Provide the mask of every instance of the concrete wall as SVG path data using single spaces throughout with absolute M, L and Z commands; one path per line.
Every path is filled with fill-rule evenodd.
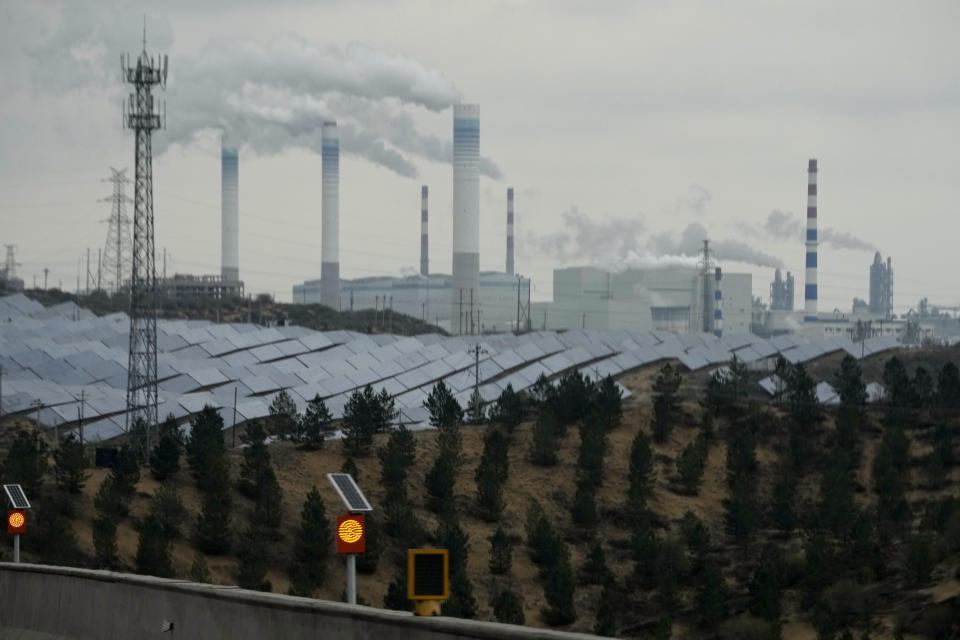
M 261 640 L 266 638 L 344 640 L 404 640 L 411 637 L 420 640 L 570 640 L 595 638 L 591 636 L 448 618 L 416 618 L 409 614 L 351 605 L 179 581 L 92 570 L 24 564 L 0 563 L 0 640 L 133 640 L 141 638 Z M 160 633 L 165 620 L 173 623 L 173 631 Z

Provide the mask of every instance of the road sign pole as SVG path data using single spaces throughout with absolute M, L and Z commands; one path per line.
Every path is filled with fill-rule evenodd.
M 351 604 L 356 604 L 356 554 L 347 554 L 346 557 L 347 584 L 346 588 L 347 594 L 347 602 Z
M 14 563 L 20 564 L 20 535 L 15 533 L 14 538 Z

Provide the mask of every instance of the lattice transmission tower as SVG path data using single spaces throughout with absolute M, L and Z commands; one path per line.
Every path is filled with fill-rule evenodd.
M 124 108 L 124 125 L 135 132 L 134 214 L 130 288 L 130 319 L 126 429 L 129 434 L 134 427 L 143 428 L 143 434 L 136 442 L 142 456 L 147 453 L 151 445 L 150 432 L 158 422 L 157 395 L 157 287 L 155 262 L 152 175 L 152 132 L 164 125 L 164 115 L 152 93 L 154 86 L 165 87 L 167 74 L 167 56 L 153 60 L 146 51 L 146 30 L 144 29 L 143 50 L 132 66 L 129 55 L 121 61 L 124 80 L 135 88 Z
M 106 275 L 104 288 L 118 293 L 122 288 L 125 276 L 131 272 L 132 264 L 131 256 L 132 250 L 131 224 L 126 205 L 131 201 L 125 192 L 125 187 L 130 181 L 126 176 L 126 169 L 118 170 L 111 167 L 111 177 L 102 181 L 113 183 L 113 193 L 100 201 L 111 203 L 111 215 L 106 221 L 108 225 L 107 237 L 102 257 L 102 264 Z

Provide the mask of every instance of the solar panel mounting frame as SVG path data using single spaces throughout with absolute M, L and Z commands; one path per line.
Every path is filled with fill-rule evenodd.
M 31 507 L 30 503 L 25 494 L 20 484 L 4 484 L 3 487 L 11 504 L 12 504 L 14 509 L 30 509 Z
M 357 485 L 355 481 L 350 474 L 344 473 L 328 473 L 327 477 L 350 513 L 361 513 L 372 512 L 373 508 Z

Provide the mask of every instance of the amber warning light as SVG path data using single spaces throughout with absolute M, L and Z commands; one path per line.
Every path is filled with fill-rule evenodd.
M 21 534 L 25 532 L 25 512 L 21 510 L 12 510 L 8 512 L 8 534 Z
M 363 515 L 347 515 L 338 517 L 336 524 L 337 552 L 341 554 L 365 553 L 365 524 Z

